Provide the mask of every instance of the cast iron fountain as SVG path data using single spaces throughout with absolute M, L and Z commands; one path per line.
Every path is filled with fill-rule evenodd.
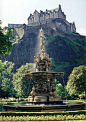
M 33 72 L 29 72 L 31 73 L 25 75 L 25 78 L 28 78 L 33 80 L 33 86 L 32 90 L 30 94 L 32 95 L 28 97 L 28 103 L 41 104 L 41 103 L 44 104 L 62 104 L 62 101 L 60 96 L 57 96 L 56 88 L 55 87 L 55 83 L 54 81 L 56 77 L 63 77 L 64 75 L 64 73 L 62 72 L 51 72 L 51 65 L 52 59 L 48 57 L 50 56 L 45 52 L 45 42 L 46 38 L 44 37 L 42 27 L 40 30 L 40 37 L 41 45 L 41 49 L 40 53 L 37 54 L 37 56 L 35 56 L 35 70 L 37 71 Z

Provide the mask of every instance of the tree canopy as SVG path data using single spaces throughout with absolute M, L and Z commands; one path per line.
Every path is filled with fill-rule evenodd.
M 12 39 L 12 29 L 10 28 L 7 29 L 7 32 L 4 33 L 2 27 L 0 25 L 0 54 L 9 54 L 11 52 L 12 46 L 11 37 Z M 0 23 L 1 25 L 1 20 Z
M 64 89 L 61 83 L 58 83 L 56 86 L 57 95 L 64 97 L 65 97 L 65 87 Z
M 12 92 L 12 82 L 11 84 L 12 77 L 13 75 L 12 70 L 14 66 L 15 65 L 11 62 L 6 61 L 2 62 L 0 59 L 0 91 L 1 93 L 0 94 L 2 97 L 4 92 L 4 96 L 10 96 Z
M 86 85 L 85 81 L 86 83 L 85 78 L 86 66 L 82 65 L 83 66 L 76 67 L 74 68 L 68 79 L 68 80 L 66 88 L 70 95 L 78 95 L 84 93 L 85 93 L 85 85 Z
M 24 78 L 24 74 L 25 74 L 29 73 L 32 69 L 34 64 L 30 63 L 26 63 L 26 65 L 22 65 L 18 70 L 17 68 L 17 72 L 13 75 L 13 83 L 14 89 L 16 92 L 16 97 L 22 97 L 29 96 L 30 92 L 32 87 L 30 86 L 32 86 L 31 81 L 31 80 Z

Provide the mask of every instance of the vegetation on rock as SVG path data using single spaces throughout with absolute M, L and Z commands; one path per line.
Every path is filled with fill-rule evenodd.
M 4 33 L 2 27 L 0 25 L 0 54 L 9 54 L 11 52 L 12 46 L 11 37 L 12 39 L 12 29 L 10 28 L 8 28 L 7 32 Z M 0 23 L 1 25 L 1 20 Z

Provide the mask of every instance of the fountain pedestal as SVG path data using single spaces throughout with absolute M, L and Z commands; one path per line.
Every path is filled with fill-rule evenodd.
M 55 87 L 55 83 L 54 81 L 56 77 L 63 77 L 64 75 L 64 73 L 62 72 L 51 72 L 51 67 L 52 59 L 48 57 L 50 56 L 45 52 L 45 40 L 46 40 L 43 34 L 43 30 L 41 28 L 40 33 L 41 49 L 40 53 L 37 54 L 37 56 L 35 56 L 35 65 L 36 65 L 35 67 L 36 71 L 34 72 L 30 72 L 30 73 L 25 75 L 25 78 L 32 79 L 33 81 L 33 86 L 32 90 L 30 94 L 32 95 L 28 97 L 28 103 L 40 104 L 42 103 L 46 104 L 53 103 L 53 104 L 58 103 L 62 103 L 61 98 L 60 96 L 57 96 L 56 88 Z

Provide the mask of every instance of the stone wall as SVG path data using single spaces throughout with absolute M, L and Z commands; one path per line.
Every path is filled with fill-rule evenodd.
M 50 29 L 57 28 L 58 28 L 64 31 L 75 32 L 76 32 L 76 28 L 75 28 L 74 24 L 70 23 L 67 21 L 60 18 L 53 19 L 52 18 L 45 20 L 41 20 L 41 22 L 37 22 L 31 23 L 27 26 L 32 26 L 32 27 L 46 25 L 48 27 L 52 28 Z
M 8 24 L 8 27 L 17 28 L 19 28 L 23 26 L 23 24 Z

